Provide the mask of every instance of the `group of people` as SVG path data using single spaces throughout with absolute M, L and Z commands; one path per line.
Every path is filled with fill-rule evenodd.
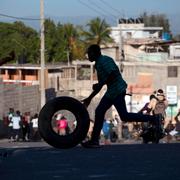
M 140 113 L 145 113 L 152 115 L 157 114 L 161 114 L 162 116 L 162 123 L 161 123 L 163 127 L 164 131 L 164 136 L 168 137 L 167 138 L 167 142 L 171 142 L 170 141 L 174 136 L 176 139 L 177 140 L 180 134 L 180 109 L 174 118 L 168 119 L 166 115 L 166 110 L 168 106 L 168 101 L 167 101 L 163 91 L 164 90 L 160 89 L 156 91 L 151 95 L 150 96 L 150 101 L 147 103 L 145 105 L 140 111 Z M 145 128 L 149 126 L 149 123 L 143 123 L 142 129 L 143 128 Z
M 8 137 L 10 142 L 17 141 L 21 141 L 19 140 L 26 141 L 31 141 L 31 140 L 35 141 L 40 139 L 40 137 L 38 131 L 38 114 L 36 114 L 33 116 L 31 116 L 30 112 L 26 112 L 23 114 L 21 114 L 21 112 L 19 110 L 15 111 L 14 108 L 10 108 L 8 113 L 4 118 L 4 122 L 5 120 L 7 127 L 8 125 Z
M 116 114 L 114 118 L 110 119 L 104 119 L 104 120 L 100 136 L 100 141 L 104 143 L 105 144 L 110 144 L 114 142 L 120 142 L 124 140 L 132 140 L 130 139 L 138 140 L 142 140 L 143 143 L 143 138 L 141 138 L 146 131 L 152 124 L 152 122 L 129 122 L 121 121 L 118 115 Z M 138 113 L 143 114 L 147 114 L 152 116 L 157 114 L 161 114 L 162 115 L 161 124 L 163 131 L 163 136 L 165 137 L 163 141 L 169 143 L 174 136 L 176 140 L 179 140 L 180 136 L 180 110 L 174 118 L 174 121 L 170 120 L 166 117 L 166 111 L 168 106 L 168 102 L 162 89 L 157 89 L 159 90 L 155 91 L 150 95 L 149 100 L 139 111 Z M 93 128 L 91 124 L 91 134 Z M 95 124 L 94 123 L 93 120 L 91 123 Z
M 168 101 L 167 101 L 163 90 L 161 89 L 156 90 L 158 91 L 154 91 L 154 93 L 150 95 L 149 100 L 139 112 L 139 113 L 151 115 L 153 116 L 154 115 L 160 114 L 161 116 L 161 120 L 160 124 L 163 130 L 164 126 L 164 122 L 166 117 L 166 110 L 168 106 Z M 142 131 L 141 136 L 143 137 L 147 132 L 148 134 L 148 129 L 152 126 L 152 122 L 146 122 L 142 123 Z M 162 132 L 162 138 L 165 134 L 165 132 Z

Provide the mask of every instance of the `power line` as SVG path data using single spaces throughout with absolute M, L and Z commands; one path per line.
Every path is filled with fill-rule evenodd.
M 38 21 L 42 19 L 36 18 L 26 18 L 13 16 L 5 14 L 1 14 L 0 12 L 0 16 L 14 19 L 23 20 L 34 21 Z
M 115 11 L 119 14 L 120 14 L 124 16 L 124 14 L 117 9 L 111 6 L 110 4 L 103 0 L 100 0 L 101 2 L 109 8 L 110 8 L 114 11 Z
M 111 13 L 104 9 L 96 3 L 93 1 L 88 0 L 89 2 L 93 4 L 98 8 L 104 12 L 108 13 L 106 14 L 111 14 L 109 15 L 113 17 L 112 20 L 115 21 L 113 20 L 118 18 L 117 17 Z
M 90 6 L 86 3 L 85 3 L 80 0 L 78 0 L 78 2 L 92 10 L 97 13 L 101 15 L 101 16 L 105 16 L 106 15 L 101 13 L 101 12 Z
M 102 11 L 104 12 L 106 10 L 103 9 L 95 3 L 93 1 L 94 6 L 99 9 L 97 10 L 93 7 L 92 6 L 92 2 L 90 2 L 91 6 L 90 5 L 79 0 L 78 0 L 79 2 L 90 9 L 99 14 L 99 15 L 105 17 L 105 18 L 109 17 L 101 12 Z M 113 15 L 111 13 L 111 18 L 110 16 L 111 20 L 115 22 L 116 22 L 116 17 Z M 113 19 L 112 17 L 112 15 L 114 17 Z M 101 11 L 99 11 L 100 9 Z M 109 15 L 109 12 L 108 13 Z

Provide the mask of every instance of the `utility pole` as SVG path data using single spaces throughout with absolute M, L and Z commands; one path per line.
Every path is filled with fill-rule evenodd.
M 44 31 L 44 0 L 40 0 L 40 40 L 41 44 L 40 49 L 40 68 L 41 66 L 40 75 L 40 84 L 41 100 L 41 109 L 44 106 L 45 102 L 45 76 L 44 78 L 45 74 L 45 48 Z
M 122 51 L 123 47 L 121 46 L 123 46 L 122 39 L 122 30 L 120 26 L 119 29 L 119 58 L 121 63 L 122 59 Z
M 67 55 L 68 65 L 69 68 L 70 64 L 70 60 L 69 55 L 69 53 L 70 55 L 69 50 L 67 50 Z
M 124 67 L 123 60 L 124 62 L 124 53 L 123 44 L 123 40 L 122 27 L 120 23 L 119 26 L 119 30 L 118 28 L 119 32 L 119 64 L 121 73 L 123 73 Z

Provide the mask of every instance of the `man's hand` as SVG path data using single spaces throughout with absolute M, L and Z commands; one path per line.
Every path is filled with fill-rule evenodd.
M 93 84 L 93 88 L 92 86 L 93 91 L 88 98 L 86 98 L 83 100 L 80 101 L 85 105 L 86 109 L 87 108 L 91 102 L 91 101 L 96 94 L 101 90 L 102 86 L 101 84 L 97 83 L 98 84 Z

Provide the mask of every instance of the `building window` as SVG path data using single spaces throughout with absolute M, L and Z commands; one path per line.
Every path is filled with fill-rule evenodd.
M 126 35 L 127 35 L 127 39 L 132 38 L 132 32 L 127 32 Z
M 1 75 L 5 75 L 5 70 L 3 69 L 1 69 L 0 72 Z
M 178 70 L 177 66 L 168 66 L 168 78 L 178 77 Z
M 22 70 L 22 75 L 37 75 L 37 70 L 33 70 L 30 69 L 26 70 Z
M 91 71 L 90 67 L 91 69 L 90 65 L 81 65 L 77 67 L 77 79 L 80 80 L 90 80 L 91 78 Z
M 15 69 L 10 69 L 8 70 L 9 76 L 9 77 L 10 80 L 14 80 L 15 76 L 18 76 L 18 71 Z
M 22 80 L 27 80 L 27 79 L 28 76 L 32 76 L 34 80 L 38 80 L 38 71 L 36 70 L 27 69 L 23 69 L 22 72 L 22 76 L 21 74 L 22 78 L 21 76 Z

